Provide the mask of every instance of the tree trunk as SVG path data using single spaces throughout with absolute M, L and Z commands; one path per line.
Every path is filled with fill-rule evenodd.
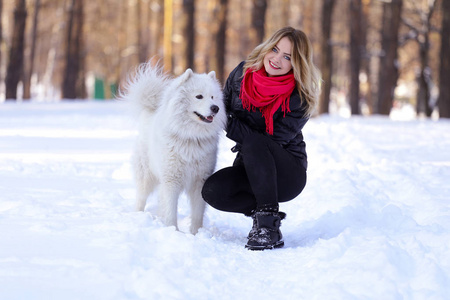
M 26 0 L 16 0 L 16 3 L 14 13 L 14 22 L 13 29 L 12 42 L 9 55 L 9 59 L 5 83 L 6 85 L 6 99 L 17 99 L 17 87 L 19 82 L 23 79 L 24 59 L 24 42 L 26 22 L 27 15 L 26 6 Z
M 430 99 L 430 88 L 431 76 L 430 72 L 428 55 L 429 49 L 429 35 L 425 33 L 423 43 L 419 44 L 420 71 L 418 78 L 418 84 L 419 86 L 416 103 L 416 110 L 417 114 L 424 114 L 427 116 L 431 116 Z
M 265 19 L 267 7 L 267 0 L 253 0 L 253 5 L 251 19 L 251 24 L 253 33 L 252 36 L 253 36 L 252 40 L 255 44 L 255 46 L 259 44 L 263 41 L 265 33 Z
M 225 80 L 225 63 L 226 41 L 227 15 L 228 15 L 228 0 L 220 0 L 220 8 L 218 18 L 219 25 L 217 34 L 216 35 L 216 49 L 217 47 L 216 56 L 216 73 L 218 80 L 223 84 Z
M 0 44 L 1 46 L 3 43 L 3 28 L 2 23 L 3 5 L 3 0 L 0 0 Z M 0 67 L 2 64 L 2 47 L 0 46 Z M 0 71 L 0 82 L 2 82 L 2 78 L 1 73 Z
M 117 49 L 118 49 L 117 53 L 118 59 L 117 57 L 118 62 L 116 70 L 116 77 L 119 83 L 122 81 L 122 78 L 126 77 L 129 67 L 128 60 L 123 58 L 124 52 L 127 46 L 127 28 L 126 24 L 128 24 L 128 3 L 124 0 L 119 0 L 118 24 L 117 33 L 116 38 L 117 36 Z
M 147 61 L 147 57 L 146 48 L 143 42 L 143 34 L 144 32 L 142 24 L 142 5 L 141 0 L 136 0 L 136 5 L 135 9 L 136 17 L 135 23 L 136 29 L 136 35 L 137 39 L 136 40 L 138 53 L 138 57 L 139 63 L 143 63 Z
M 184 48 L 185 64 L 185 69 L 189 68 L 194 69 L 194 62 L 195 40 L 195 0 L 183 0 L 184 25 L 183 32 L 184 30 L 184 37 L 185 41 L 184 45 L 185 49 Z
M 442 9 L 443 13 L 441 35 L 440 65 L 439 78 L 440 76 L 439 89 L 439 99 L 438 97 L 439 114 L 440 118 L 450 118 L 450 84 L 448 83 L 450 76 L 450 1 L 442 1 Z
M 173 23 L 173 0 L 164 0 L 164 43 L 163 41 L 164 47 L 164 66 L 166 71 L 171 72 L 173 71 L 172 62 L 172 45 Z
M 156 56 L 162 58 L 164 54 L 164 48 L 160 46 L 164 44 L 164 36 L 165 32 L 164 25 L 164 6 L 165 0 L 153 0 L 151 7 L 151 21 L 152 43 L 150 49 L 151 56 Z
M 424 114 L 429 117 L 431 116 L 434 107 L 431 106 L 431 100 L 430 102 L 431 94 L 431 85 L 432 81 L 431 70 L 429 64 L 430 39 L 431 27 L 431 19 L 436 5 L 436 1 L 430 1 L 425 5 L 424 12 L 426 9 L 426 13 L 422 13 L 427 18 L 422 18 L 423 22 L 420 27 L 424 29 L 418 29 L 419 35 L 416 39 L 419 45 L 420 71 L 418 78 L 418 82 L 419 88 L 417 96 L 417 103 L 416 108 L 417 114 Z
M 382 56 L 380 57 L 378 98 L 377 113 L 384 115 L 389 115 L 393 104 L 394 91 L 397 84 L 398 74 L 398 62 L 397 58 L 398 40 L 398 34 L 401 20 L 402 0 L 392 0 L 390 3 L 386 2 L 383 3 L 382 34 Z
M 72 0 L 69 9 L 67 26 L 66 47 L 66 63 L 63 76 L 62 97 L 65 99 L 74 99 L 83 97 L 83 77 L 81 72 L 83 68 L 82 63 L 82 47 L 83 13 L 83 0 Z
M 36 47 L 37 35 L 38 19 L 40 7 L 40 0 L 35 0 L 34 12 L 33 21 L 32 33 L 31 42 L 31 49 L 30 53 L 28 70 L 25 72 L 24 85 L 24 91 L 23 98 L 26 99 L 30 99 L 31 97 L 31 78 L 33 74 L 34 68 L 35 55 Z
M 331 41 L 331 21 L 335 0 L 324 0 L 322 10 L 322 28 L 321 51 L 321 69 L 323 81 L 323 86 L 319 104 L 319 114 L 324 114 L 329 112 L 329 108 L 331 88 L 333 55 L 333 51 Z
M 351 115 L 359 115 L 360 113 L 359 103 L 360 95 L 359 96 L 360 89 L 359 85 L 360 85 L 359 77 L 361 56 L 361 47 L 362 43 L 361 38 L 361 0 L 350 0 L 350 97 Z
M 367 112 L 370 116 L 373 112 L 373 108 L 372 85 L 372 75 L 370 63 L 371 61 L 371 57 L 367 51 L 368 47 L 368 40 L 369 18 L 369 13 L 373 2 L 369 1 L 363 1 L 362 4 L 361 31 L 362 50 L 361 53 L 361 72 L 366 75 L 365 79 L 360 84 L 361 89 L 360 94 L 364 100 L 366 104 Z

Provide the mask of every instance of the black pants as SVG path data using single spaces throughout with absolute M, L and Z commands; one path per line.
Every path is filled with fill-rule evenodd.
M 206 181 L 203 188 L 202 193 L 204 200 L 210 205 L 218 210 L 248 214 L 258 207 L 276 205 L 280 202 L 285 202 L 291 200 L 301 193 L 306 183 L 306 171 L 299 158 L 294 156 L 268 137 L 260 134 L 255 134 L 246 138 L 241 150 L 242 159 L 240 163 L 236 163 L 231 167 L 224 168 L 211 175 Z

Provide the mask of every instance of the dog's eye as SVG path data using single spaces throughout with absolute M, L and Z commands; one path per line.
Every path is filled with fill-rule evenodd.
M 201 95 L 197 95 L 196 98 L 199 99 L 203 99 L 203 95 L 199 94 Z

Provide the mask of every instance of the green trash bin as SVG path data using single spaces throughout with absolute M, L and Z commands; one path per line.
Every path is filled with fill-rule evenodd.
M 118 90 L 118 85 L 116 83 L 112 83 L 111 85 L 110 83 L 110 89 L 111 97 L 109 98 L 114 99 L 116 97 Z
M 105 97 L 104 80 L 103 80 L 99 78 L 95 78 L 94 91 L 94 99 L 98 99 L 103 100 L 105 99 Z

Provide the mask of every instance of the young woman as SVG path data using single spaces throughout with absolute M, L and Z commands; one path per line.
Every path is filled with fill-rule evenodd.
M 284 244 L 280 230 L 281 221 L 287 215 L 279 210 L 279 203 L 289 201 L 300 194 L 306 183 L 307 157 L 302 132 L 302 128 L 308 120 L 317 102 L 319 87 L 320 75 L 312 60 L 312 48 L 309 40 L 303 32 L 290 27 L 286 27 L 275 32 L 273 36 L 253 50 L 246 60 L 238 65 L 230 74 L 224 88 L 224 100 L 228 115 L 227 136 L 237 143 L 231 150 L 237 153 L 233 166 L 220 170 L 207 179 L 202 190 L 202 195 L 206 202 L 216 209 L 224 211 L 242 213 L 253 218 L 253 226 L 249 233 L 246 248 L 253 250 L 261 250 L 282 247 Z

